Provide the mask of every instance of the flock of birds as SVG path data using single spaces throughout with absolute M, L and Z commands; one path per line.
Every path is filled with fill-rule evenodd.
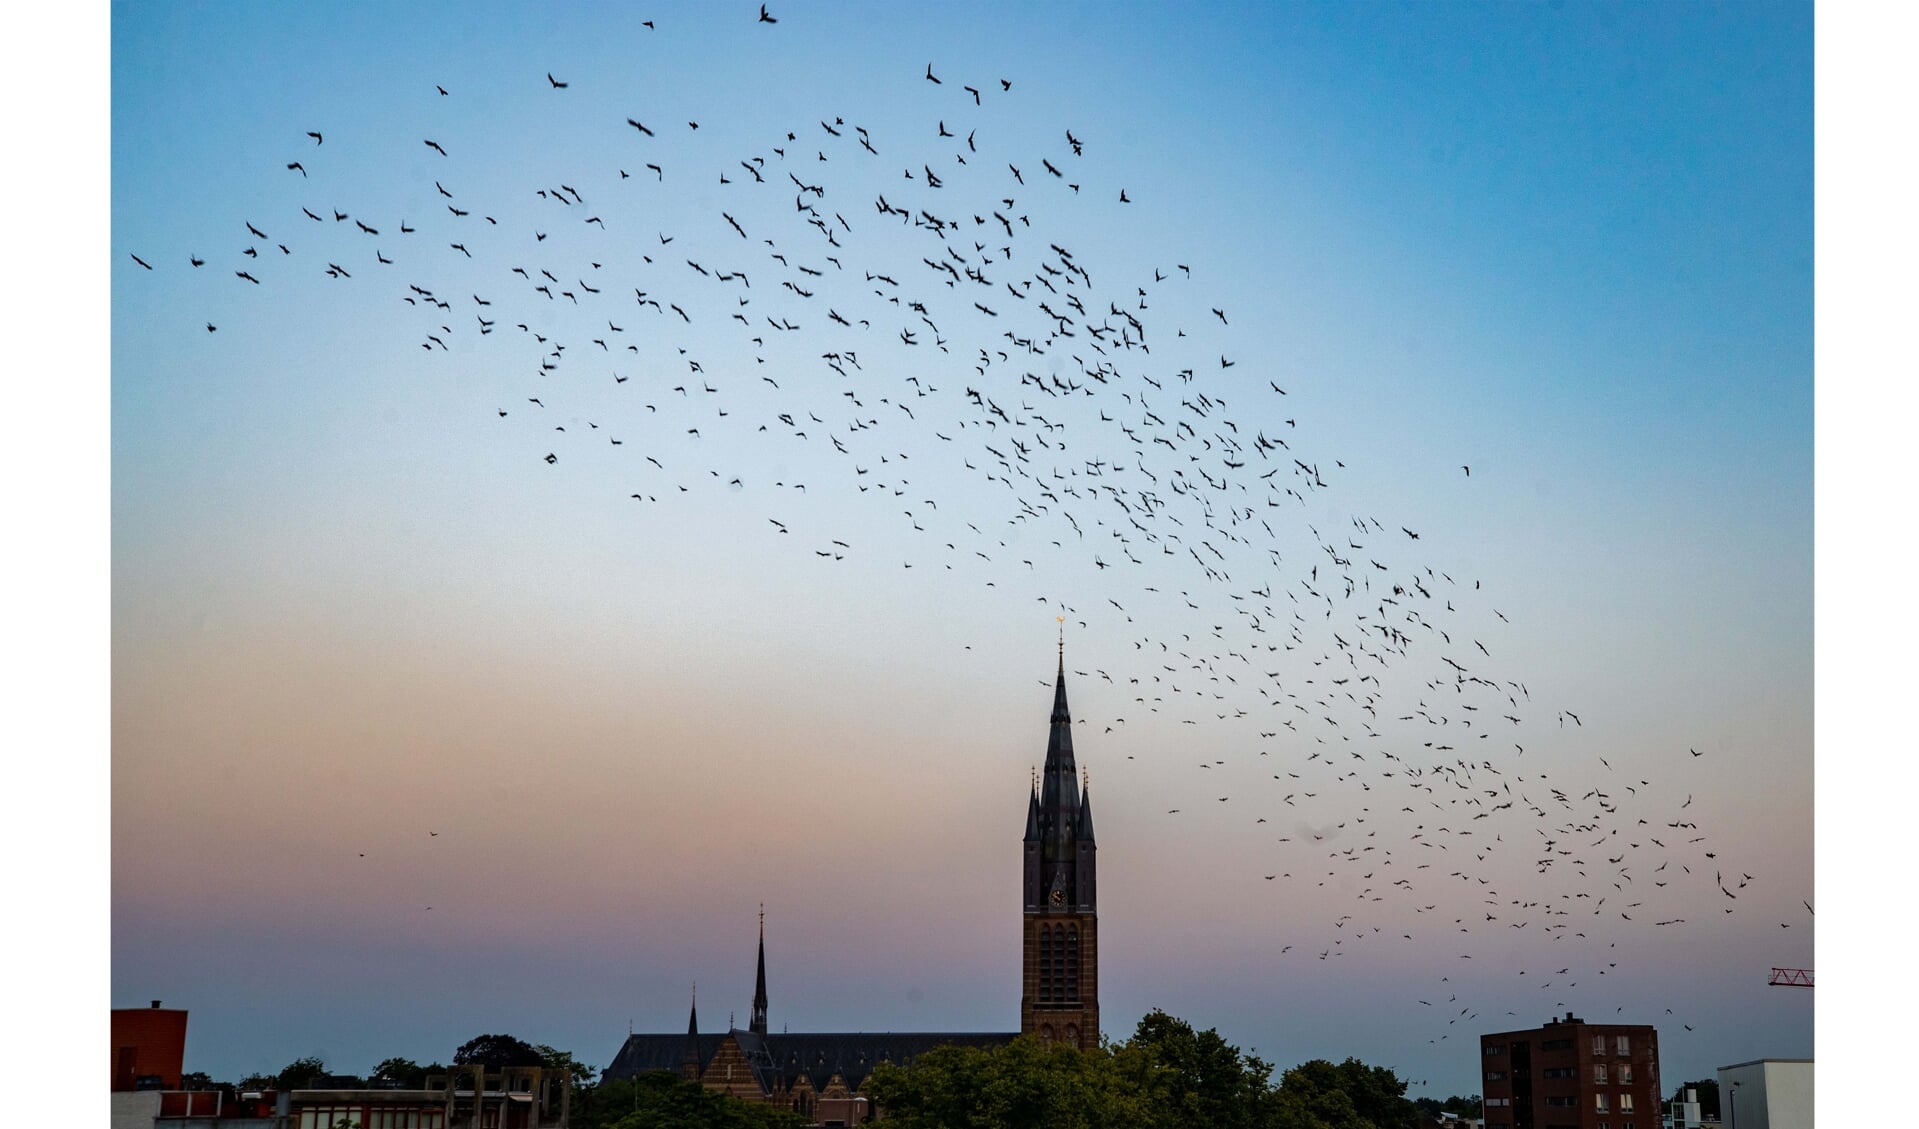
M 380 291 L 428 368 L 454 360 L 493 372 L 484 412 L 530 466 L 583 463 L 617 503 L 655 509 L 680 493 L 758 501 L 827 493 L 866 507 L 913 549 L 901 568 L 956 573 L 949 583 L 995 587 L 1011 572 L 1087 570 L 1086 602 L 1052 599 L 1047 610 L 1083 622 L 1181 622 L 1177 633 L 1144 630 L 1107 666 L 1078 671 L 1142 714 L 1256 733 L 1233 763 L 1210 755 L 1192 767 L 1206 811 L 1176 801 L 1165 816 L 1266 825 L 1268 858 L 1245 881 L 1333 888 L 1351 908 L 1276 953 L 1329 962 L 1374 945 L 1413 943 L 1437 965 L 1469 965 L 1483 941 L 1542 934 L 1529 959 L 1499 970 L 1536 992 L 1537 1007 L 1497 1017 L 1460 1000 L 1454 967 L 1413 1007 L 1434 1012 L 1431 1041 L 1530 1024 L 1619 974 L 1614 947 L 1623 930 L 1670 930 L 1736 909 L 1755 876 L 1719 856 L 1685 794 L 1615 770 L 1602 754 L 1575 765 L 1525 755 L 1532 733 L 1585 728 L 1577 712 L 1535 706 L 1527 682 L 1500 671 L 1496 652 L 1507 620 L 1476 581 L 1432 564 L 1423 530 L 1357 512 L 1321 529 L 1346 463 L 1316 453 L 1280 379 L 1239 367 L 1230 336 L 1247 318 L 1196 291 L 1205 275 L 1176 256 L 1136 273 L 1106 269 L 1115 247 L 1065 236 L 1082 201 L 1132 206 L 1136 196 L 1085 161 L 1091 135 L 1063 126 L 1039 149 L 1002 143 L 1015 81 L 941 74 L 932 63 L 912 80 L 941 107 L 910 137 L 835 115 L 794 115 L 755 147 L 715 160 L 696 144 L 700 123 L 656 120 L 640 107 L 599 107 L 554 72 L 529 77 L 560 112 L 603 123 L 602 146 L 569 172 L 514 171 L 507 185 L 454 134 L 421 136 L 434 210 L 405 216 L 385 200 L 329 200 L 331 156 L 342 143 L 323 128 L 291 130 L 282 209 L 237 221 L 218 255 L 130 255 L 137 267 L 223 275 L 230 286 L 267 288 L 296 270 Z M 773 549 L 830 570 L 875 538 L 810 527 L 775 504 L 763 530 Z M 747 448 L 800 470 L 763 482 L 714 463 Z M 658 214 L 703 216 L 673 231 L 653 225 Z M 1092 723 L 1113 734 L 1128 722 L 1117 714 Z

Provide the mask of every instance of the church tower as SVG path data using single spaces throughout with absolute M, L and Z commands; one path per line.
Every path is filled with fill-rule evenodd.
M 1096 869 L 1094 836 L 1089 796 L 1081 786 L 1074 758 L 1064 678 L 1062 646 L 1044 768 L 1035 791 L 1030 792 L 1024 845 L 1024 870 L 1021 1034 L 1038 1034 L 1044 1042 L 1066 1042 L 1084 1050 L 1098 1045 Z

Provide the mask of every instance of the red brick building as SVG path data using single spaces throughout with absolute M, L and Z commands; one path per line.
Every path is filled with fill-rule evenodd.
M 1568 1012 L 1565 1018 L 1536 1029 L 1481 1035 L 1485 1129 L 1660 1129 L 1662 1113 L 1656 1028 L 1645 1025 L 1590 1024 Z
M 154 1000 L 149 1008 L 112 1009 L 110 1026 L 112 1049 L 112 1091 L 130 1091 L 138 1088 L 157 1089 L 178 1089 L 181 1083 L 188 1012 L 183 1009 L 162 1009 L 160 1000 Z

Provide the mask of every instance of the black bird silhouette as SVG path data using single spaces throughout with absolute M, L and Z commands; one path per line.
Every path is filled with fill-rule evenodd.
M 652 130 L 640 122 L 629 117 L 626 122 L 635 129 L 649 137 L 655 136 Z
M 302 164 L 298 161 L 287 163 L 286 168 L 289 170 L 299 170 L 304 178 L 308 175 Z
M 316 141 L 316 145 L 323 143 L 322 133 L 315 131 L 307 131 L 307 136 L 311 137 Z
M 146 269 L 150 270 L 154 269 L 149 264 L 136 255 L 130 255 L 131 258 L 139 265 Z
M 758 22 L 769 23 L 778 23 L 777 18 L 771 16 L 763 3 L 760 7 Z
M 447 96 L 448 92 L 444 87 L 436 84 L 436 89 L 441 96 Z
M 567 87 L 568 83 L 557 80 L 549 73 L 546 75 L 553 89 L 563 89 Z
M 203 266 L 205 261 L 196 257 L 190 256 L 190 264 L 194 267 L 198 267 Z
M 925 75 L 926 79 L 937 84 L 942 82 L 933 73 L 930 62 L 927 66 Z
M 438 152 L 443 156 L 447 155 L 443 147 L 436 142 L 430 139 L 425 139 L 424 144 Z

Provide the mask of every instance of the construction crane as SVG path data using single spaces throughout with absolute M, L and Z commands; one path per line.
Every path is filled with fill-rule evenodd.
M 1770 971 L 1769 986 L 1780 986 L 1813 988 L 1813 969 L 1808 969 L 1772 967 Z

